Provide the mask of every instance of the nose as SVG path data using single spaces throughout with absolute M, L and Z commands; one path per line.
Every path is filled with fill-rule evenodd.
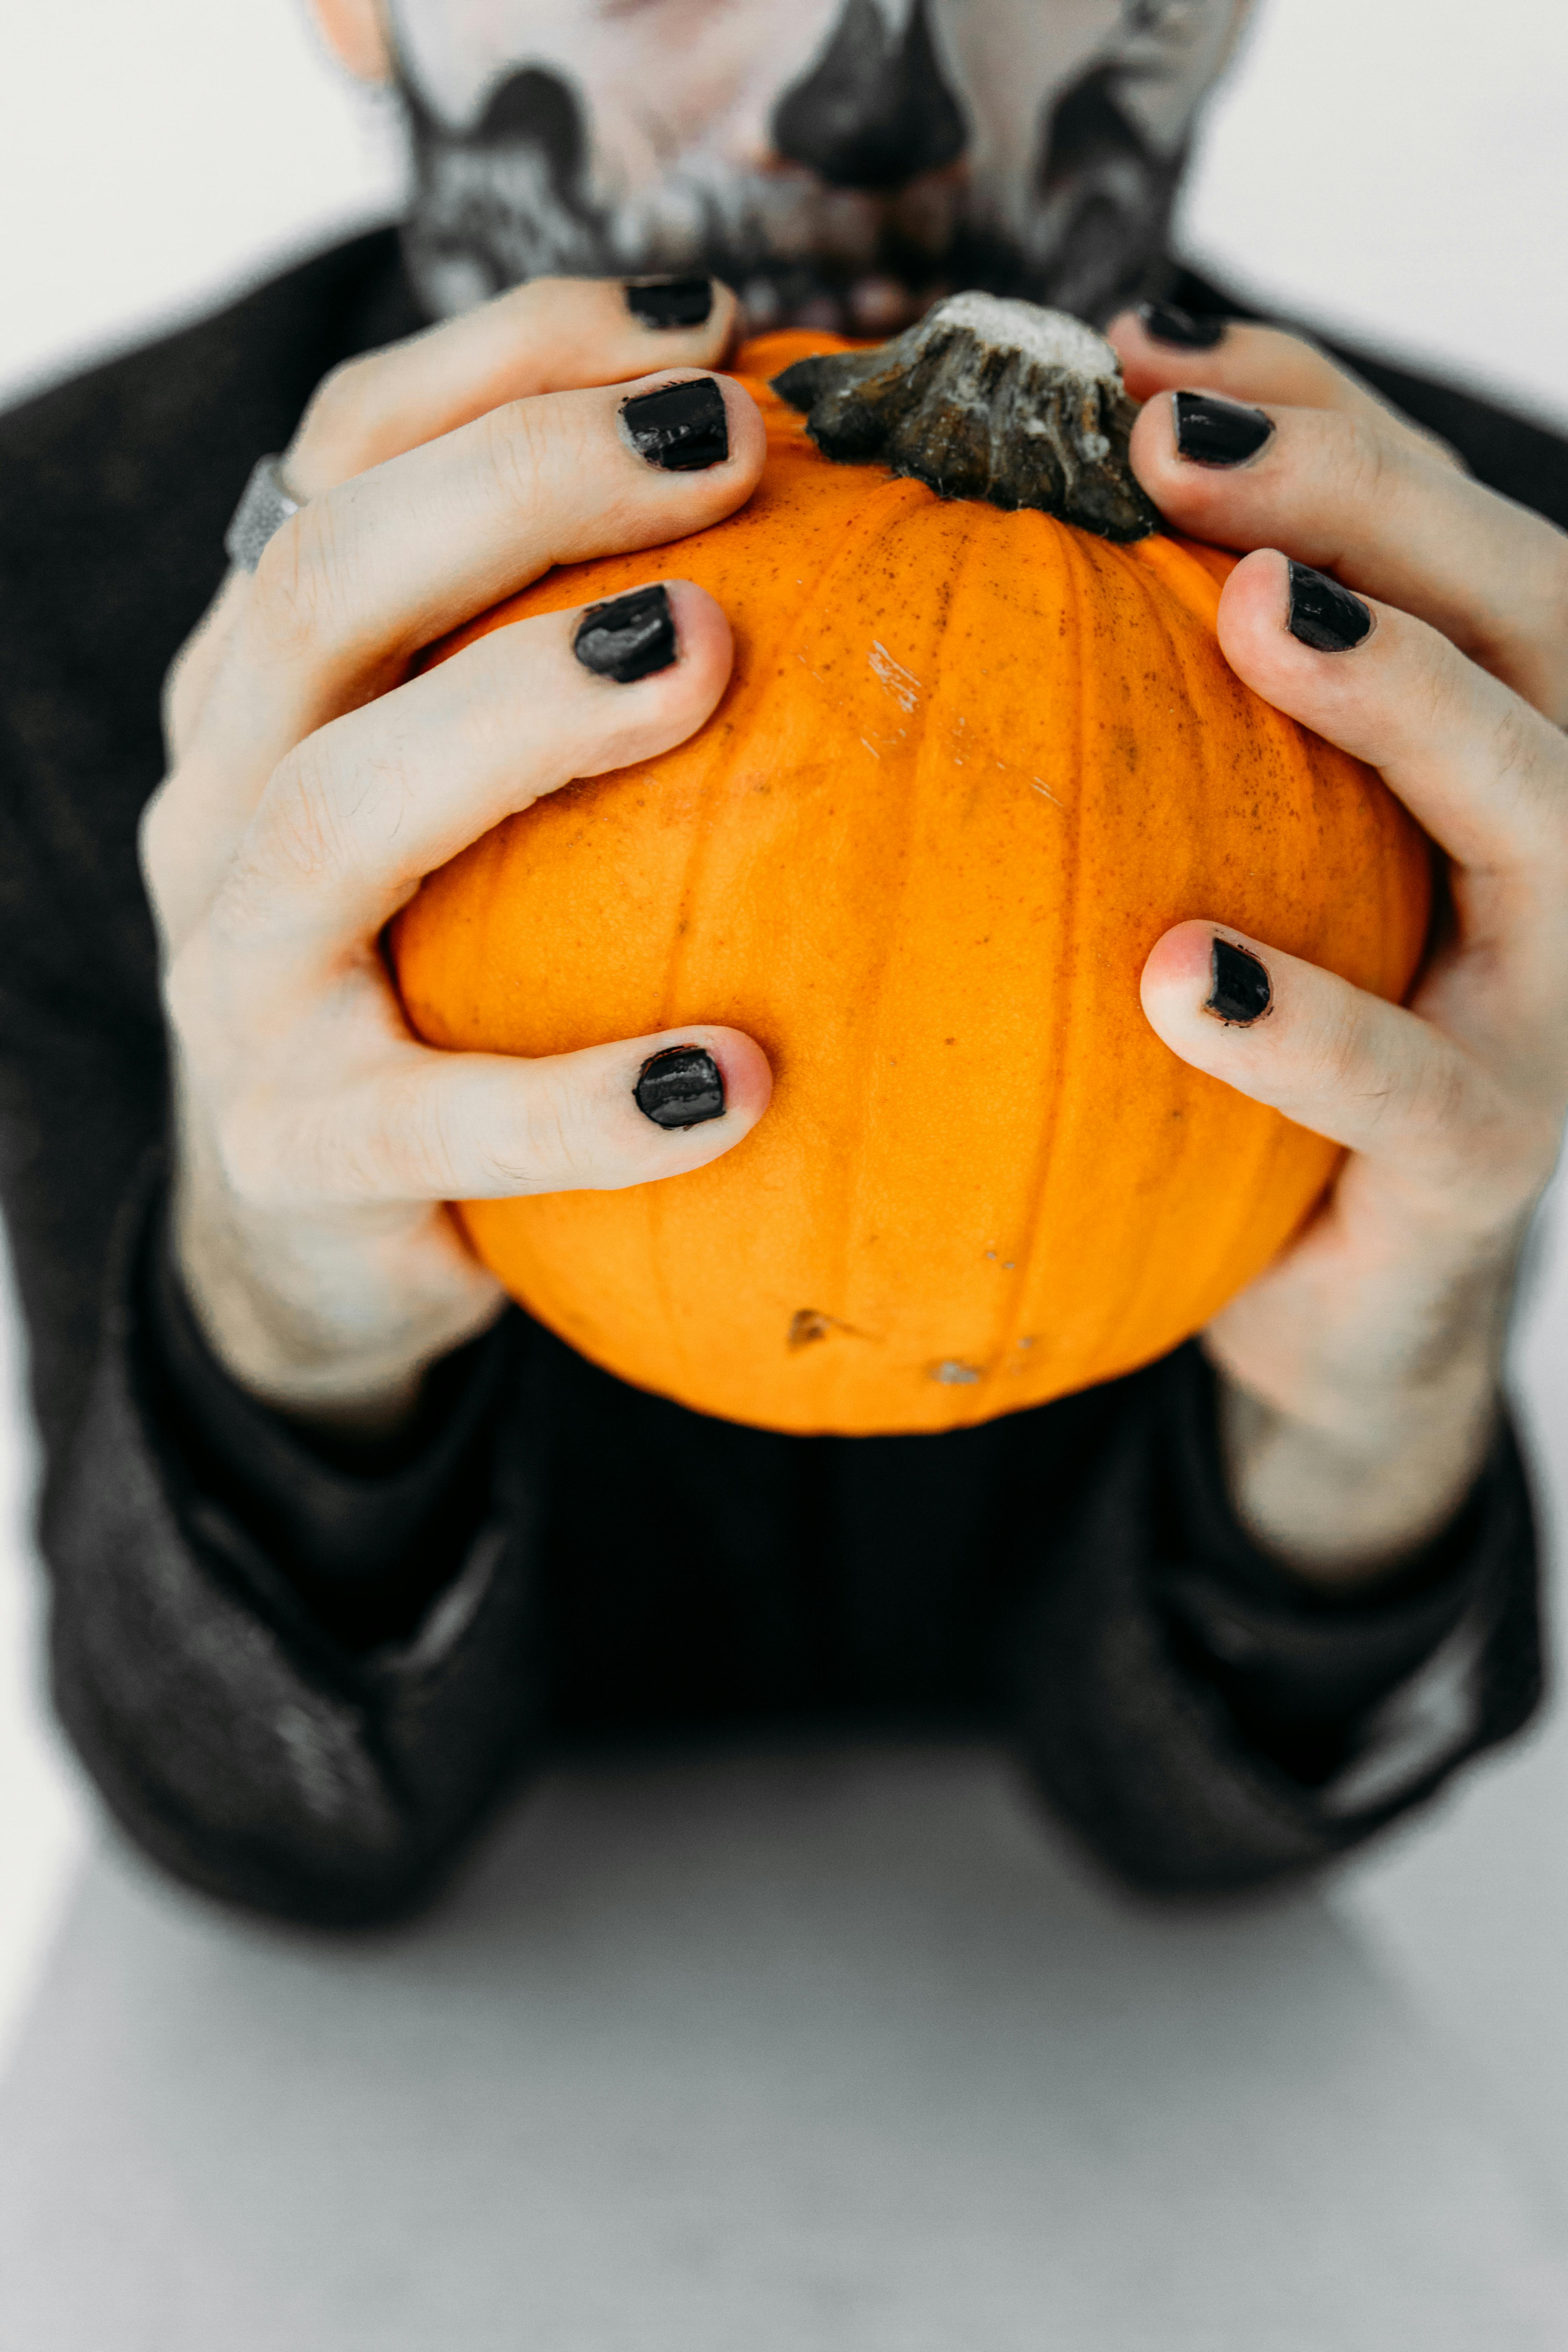
M 807 75 L 784 93 L 775 110 L 771 131 L 779 155 L 808 167 L 830 186 L 889 192 L 956 160 L 966 145 L 966 126 L 958 101 L 943 79 L 928 22 L 926 0 L 916 0 L 902 35 L 890 35 L 876 0 L 846 0 L 829 45 Z

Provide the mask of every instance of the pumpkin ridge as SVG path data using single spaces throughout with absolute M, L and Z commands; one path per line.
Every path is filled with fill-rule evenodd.
M 905 715 L 913 725 L 914 740 L 909 750 L 909 786 L 902 803 L 903 822 L 898 856 L 898 886 L 887 902 L 895 909 L 885 926 L 867 1033 L 869 1067 L 880 1071 L 887 1052 L 889 1021 L 889 977 L 906 951 L 908 896 L 913 848 L 922 802 L 922 778 L 934 699 L 932 692 L 923 686 L 914 709 Z M 853 1164 L 847 1171 L 839 1192 L 847 1211 L 838 1222 L 835 1294 L 854 1319 L 857 1309 L 850 1294 L 851 1265 L 858 1236 L 866 1223 L 867 1161 L 871 1141 L 868 1124 L 863 1121 L 858 1133 Z M 856 550 L 861 552 L 877 541 L 896 539 L 909 517 L 921 513 L 937 494 L 907 478 L 892 478 L 886 488 L 918 494 L 899 501 L 899 510 L 873 526 L 868 519 Z M 938 646 L 945 639 L 952 606 L 954 582 L 951 574 L 942 586 L 942 615 L 937 635 Z
M 1142 618 L 1164 644 L 1171 671 L 1181 682 L 1187 709 L 1194 711 L 1205 708 L 1200 667 L 1184 633 L 1173 625 L 1173 616 L 1146 566 L 1129 566 L 1129 576 L 1136 581 L 1142 605 Z M 1205 813 L 1215 804 L 1218 757 L 1207 729 L 1198 726 L 1195 732 Z M 1141 1281 L 1130 1286 L 1118 1314 L 1106 1328 L 1108 1339 L 1122 1328 L 1144 1319 L 1142 1309 L 1147 1280 L 1147 1268 Z M 1261 1181 L 1277 1150 L 1277 1127 L 1271 1121 L 1258 1140 L 1250 1184 L 1255 1197 L 1261 1197 Z M 1191 616 L 1184 604 L 1178 607 L 1191 626 Z M 1191 1075 L 1202 1086 L 1202 1073 Z M 1224 919 L 1223 908 L 1215 919 Z
M 1066 1049 L 1071 1024 L 1075 991 L 1070 983 L 1058 991 L 1048 1052 L 1042 1053 L 1041 1065 L 1047 1073 L 1047 1101 L 1025 1193 L 1025 1253 L 1012 1298 L 1004 1304 L 992 1363 L 998 1371 L 1016 1356 L 1025 1318 L 1041 1319 L 1033 1312 L 1045 1270 L 1038 1263 L 1043 1234 L 1042 1211 L 1051 1185 L 1064 1101 Z M 1071 671 L 1072 772 L 1080 779 L 1070 810 L 1070 831 L 1061 844 L 1060 860 L 1068 880 L 1063 896 L 1067 912 L 1066 936 L 1053 942 L 1063 970 L 1071 974 L 1076 968 L 1073 952 L 1079 926 L 1080 894 L 1076 882 L 1080 864 L 1084 802 L 1085 683 L 1089 668 L 1081 655 L 1086 640 L 1081 583 L 1090 558 L 1069 528 L 1055 523 L 1061 545 L 1061 581 L 1065 612 L 1069 613 L 1074 652 L 1067 667 Z
M 700 881 L 710 860 L 716 810 L 723 782 L 718 761 L 710 754 L 702 767 L 698 812 L 681 878 L 679 908 L 660 992 L 660 1028 L 678 1026 L 682 978 L 690 951 L 690 925 L 694 909 L 700 904 Z M 665 1328 L 670 1333 L 685 1373 L 689 1377 L 686 1318 L 679 1312 L 669 1286 L 670 1262 L 678 1264 L 678 1254 L 666 1252 L 661 1236 L 679 1203 L 670 1200 L 668 1184 L 654 1183 L 635 1188 L 641 1193 L 648 1272 Z M 772 679 L 756 671 L 737 687 L 732 677 L 708 724 L 723 716 L 742 725 L 752 706 L 764 705 Z M 818 573 L 803 584 L 783 639 L 784 658 L 803 618 L 816 608 L 823 583 L 847 556 L 843 541 L 833 547 Z M 904 486 L 878 480 L 866 505 L 876 504 L 884 489 Z M 672 542 L 671 552 L 678 552 L 681 542 Z
M 728 718 L 742 733 L 757 710 L 764 711 L 805 624 L 825 605 L 837 574 L 860 561 L 868 548 L 935 501 L 935 494 L 918 481 L 888 476 L 879 466 L 858 469 L 871 478 L 853 515 L 834 538 L 825 535 L 826 554 L 806 575 L 766 668 L 755 661 L 738 688 L 732 681 L 712 716 Z M 710 861 L 716 819 L 721 813 L 726 787 L 721 762 L 711 755 L 705 763 L 689 851 L 682 878 L 679 914 L 661 992 L 661 1026 L 679 1025 L 682 979 L 693 944 L 692 912 L 702 904 L 701 881 Z M 675 1209 L 668 1184 L 640 1186 L 645 1206 L 648 1253 L 662 1317 L 684 1363 L 689 1367 L 687 1323 L 669 1293 L 666 1260 L 678 1255 L 663 1248 L 661 1234 Z M 848 1270 L 847 1223 L 841 1227 L 835 1296 L 843 1299 Z M 792 441 L 805 440 L 797 419 L 784 411 Z M 908 838 L 900 864 L 908 867 Z M 896 941 L 889 936 L 888 952 L 890 957 Z M 921 696 L 922 721 L 928 698 Z
M 1143 623 L 1164 643 L 1168 671 L 1179 681 L 1188 710 L 1202 710 L 1211 698 L 1203 677 L 1205 662 L 1186 631 L 1197 625 L 1185 602 L 1177 606 L 1187 627 L 1180 627 L 1147 567 L 1128 567 L 1142 600 Z M 1263 1118 L 1248 1124 L 1250 1149 L 1247 1174 L 1237 1178 L 1234 1139 L 1227 1156 L 1226 1171 L 1234 1191 L 1247 1191 L 1252 1199 L 1267 1199 L 1267 1173 L 1279 1154 L 1280 1116 L 1259 1105 Z M 1198 726 L 1194 732 L 1204 815 L 1224 798 L 1223 755 L 1206 727 Z M 1147 1322 L 1151 1269 L 1146 1262 L 1136 1283 L 1129 1285 L 1114 1316 L 1103 1327 L 1104 1342 L 1110 1347 L 1121 1330 Z M 1225 1286 L 1214 1279 L 1225 1257 L 1234 1255 L 1234 1242 L 1226 1247 L 1212 1235 L 1207 1252 L 1196 1251 L 1190 1237 L 1185 1244 L 1189 1265 L 1194 1261 L 1205 1268 L 1202 1281 L 1194 1278 L 1194 1291 L 1215 1296 Z M 1186 1072 L 1179 1082 L 1184 1090 L 1224 1085 L 1198 1072 Z M 1172 922 L 1201 911 L 1222 922 L 1227 910 L 1210 908 L 1170 915 Z M 1228 677 L 1235 677 L 1215 649 Z M 1265 719 L 1262 731 L 1274 733 Z M 1282 750 L 1294 749 L 1279 738 Z M 1267 705 L 1269 719 L 1279 717 Z
M 679 1002 L 679 985 L 696 878 L 707 858 L 715 762 L 707 760 L 700 803 L 700 821 L 693 826 L 682 874 L 678 918 L 672 933 L 660 994 L 658 1028 L 675 1027 L 671 1010 Z M 669 1207 L 668 1182 L 652 1182 L 634 1189 L 641 1192 L 647 1272 L 657 1296 L 664 1328 L 670 1334 L 684 1373 L 689 1376 L 685 1318 L 679 1313 L 670 1287 L 670 1267 L 660 1240 Z

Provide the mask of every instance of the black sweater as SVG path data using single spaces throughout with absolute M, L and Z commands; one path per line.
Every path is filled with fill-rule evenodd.
M 1011 1734 L 1048 1801 L 1111 1867 L 1149 1890 L 1219 1890 L 1321 1864 L 1436 1789 L 1458 1762 L 1518 1728 L 1540 1695 L 1538 1608 L 1531 1510 L 1513 1441 L 1505 1434 L 1455 1527 L 1394 1580 L 1338 1602 L 1310 1593 L 1250 1547 L 1227 1509 L 1215 1454 L 1211 1378 L 1194 1347 L 1133 1378 L 942 1438 L 795 1440 L 704 1419 L 598 1372 L 518 1312 L 439 1370 L 418 1428 L 391 1456 L 338 1452 L 307 1442 L 233 1385 L 202 1344 L 166 1260 L 161 1212 L 166 1076 L 152 929 L 135 864 L 135 822 L 162 770 L 157 697 L 165 665 L 220 583 L 222 530 L 257 454 L 284 446 L 315 383 L 337 360 L 416 326 L 393 233 L 376 232 L 291 271 L 222 314 L 0 418 L 0 1171 L 47 1458 L 42 1534 L 54 1580 L 53 1653 L 58 1706 L 109 1806 L 144 1849 L 200 1887 L 291 1916 L 343 1924 L 389 1916 L 427 1894 L 520 1767 L 561 1739 L 774 1723 L 990 1724 Z M 1481 478 L 1568 520 L 1568 447 L 1466 397 L 1358 362 L 1402 406 L 1453 441 Z M 1215 308 L 1211 289 L 1176 280 L 1177 299 Z

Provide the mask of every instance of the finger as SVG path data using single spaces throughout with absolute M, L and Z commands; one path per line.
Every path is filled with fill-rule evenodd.
M 1247 555 L 1226 582 L 1217 614 L 1220 646 L 1237 675 L 1271 704 L 1382 772 L 1386 782 L 1459 866 L 1508 887 L 1495 901 L 1498 915 L 1560 908 L 1568 880 L 1568 740 L 1518 697 L 1461 656 L 1437 631 L 1392 606 L 1355 597 L 1315 572 L 1290 565 L 1276 551 Z
M 767 1108 L 773 1081 L 766 1057 L 744 1032 L 700 1024 L 534 1060 L 483 1054 L 446 1054 L 408 1044 L 352 1087 L 282 1116 L 270 1097 L 238 1105 L 224 1138 L 225 1156 L 242 1172 L 246 1192 L 274 1210 L 310 1209 L 509 1197 L 563 1191 L 618 1189 L 689 1171 L 726 1154 L 750 1132 Z M 660 1123 L 671 1117 L 694 1119 L 688 1126 Z
M 1129 394 L 1141 402 L 1198 382 L 1234 399 L 1272 405 L 1314 407 L 1379 420 L 1418 446 L 1453 467 L 1458 462 L 1445 444 L 1412 422 L 1309 341 L 1279 330 L 1240 321 L 1205 320 L 1207 331 L 1218 330 L 1217 341 L 1198 345 L 1164 340 L 1150 328 L 1164 306 L 1146 305 L 1120 313 L 1105 331 L 1119 355 Z
M 517 398 L 631 380 L 663 367 L 705 368 L 720 362 L 734 335 L 736 297 L 717 279 L 694 278 L 677 280 L 533 278 L 475 310 L 389 347 L 356 357 L 329 374 L 313 397 L 284 459 L 283 474 L 295 496 L 306 499 Z
M 343 944 L 373 936 L 430 873 L 495 824 L 574 778 L 596 775 L 658 754 L 693 732 L 711 712 L 728 679 L 733 648 L 723 609 L 700 587 L 675 580 L 631 591 L 604 605 L 542 614 L 490 633 L 389 695 L 311 736 L 276 773 L 215 908 L 215 919 L 246 944 L 332 963 Z
M 1568 535 L 1447 467 L 1381 417 L 1357 411 L 1234 403 L 1215 393 L 1183 391 L 1149 401 L 1131 438 L 1132 467 L 1169 522 L 1201 541 L 1242 551 L 1273 547 L 1429 622 L 1459 648 L 1554 719 L 1568 714 Z
M 737 383 L 686 372 L 626 387 L 565 394 L 515 404 L 325 495 L 287 523 L 268 548 L 217 653 L 221 679 L 205 681 L 186 759 L 148 818 L 147 862 L 168 926 L 176 937 L 214 888 L 277 765 L 312 731 L 395 687 L 420 648 L 523 586 L 554 563 L 665 543 L 719 520 L 749 496 L 762 470 L 766 440 L 757 406 Z M 702 391 L 696 452 L 714 461 L 689 470 L 648 461 L 631 439 L 644 415 L 635 403 L 676 383 Z
M 392 346 L 358 356 L 331 373 L 319 388 L 284 458 L 285 478 L 297 497 L 308 499 L 520 397 L 636 379 L 657 366 L 700 368 L 717 363 L 735 338 L 739 310 L 735 296 L 717 279 L 695 277 L 678 279 L 533 279 L 478 309 Z M 175 756 L 187 737 L 248 583 L 234 573 L 173 665 L 165 689 L 165 738 Z
M 1497 1146 L 1500 1098 L 1478 1063 L 1446 1035 L 1411 1012 L 1371 995 L 1335 975 L 1223 925 L 1194 919 L 1164 934 L 1147 959 L 1141 984 L 1144 1012 L 1160 1038 L 1184 1061 L 1336 1143 L 1397 1169 L 1407 1178 L 1444 1188 L 1450 1210 L 1461 1214 L 1467 1202 L 1453 1189 L 1461 1186 L 1479 1217 L 1499 1211 L 1498 1186 L 1513 1192 L 1509 1154 Z
M 257 572 L 239 651 L 267 673 L 280 724 L 293 739 L 395 681 L 416 653 L 555 565 L 660 544 L 715 523 L 750 495 L 765 460 L 765 433 L 755 402 L 734 381 L 684 369 L 628 383 L 520 400 L 339 487 L 289 519 L 268 545 Z

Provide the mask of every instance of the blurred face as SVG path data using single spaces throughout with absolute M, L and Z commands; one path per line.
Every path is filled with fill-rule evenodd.
M 1135 293 L 1160 251 L 1195 107 L 1222 63 L 1245 0 L 388 0 L 399 73 L 413 125 L 419 179 L 408 250 L 426 305 L 443 316 L 530 275 L 712 270 L 742 290 L 753 326 L 796 323 L 889 332 L 949 288 L 978 284 L 1102 318 Z

